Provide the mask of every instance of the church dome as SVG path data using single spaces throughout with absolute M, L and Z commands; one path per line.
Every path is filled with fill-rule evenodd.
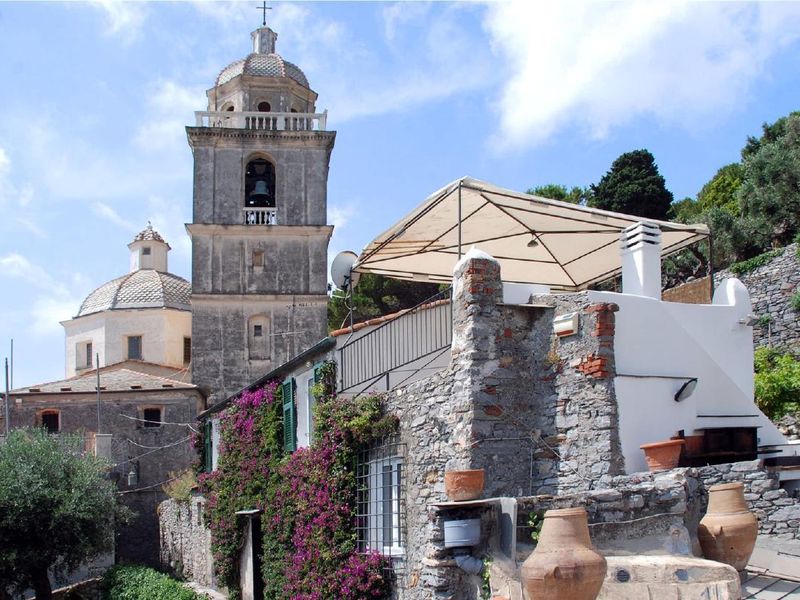
M 108 282 L 91 292 L 83 302 L 78 313 L 78 317 L 108 310 L 159 308 L 169 308 L 190 311 L 191 284 L 179 276 L 150 269 L 140 269 Z
M 300 68 L 292 63 L 284 60 L 281 56 L 275 53 L 266 54 L 252 53 L 245 58 L 232 63 L 221 71 L 216 81 L 217 86 L 221 85 L 242 74 L 246 75 L 264 77 L 288 77 L 306 88 L 310 87 L 307 78 Z

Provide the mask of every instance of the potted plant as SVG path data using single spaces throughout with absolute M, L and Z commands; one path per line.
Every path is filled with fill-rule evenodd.
M 658 472 L 672 469 L 678 466 L 682 449 L 685 443 L 684 439 L 676 439 L 649 443 L 641 445 L 640 448 L 644 451 L 649 470 L 652 472 Z

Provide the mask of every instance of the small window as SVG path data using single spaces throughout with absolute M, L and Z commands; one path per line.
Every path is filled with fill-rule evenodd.
M 78 370 L 90 368 L 93 366 L 93 350 L 92 341 L 80 342 L 75 345 L 75 365 Z
M 258 103 L 257 108 L 258 112 L 270 112 L 271 110 L 271 106 L 269 102 L 263 101 Z
M 357 518 L 358 545 L 360 550 L 365 551 L 374 550 L 385 556 L 403 556 L 405 543 L 403 516 L 405 500 L 404 495 L 403 448 L 395 436 L 377 443 L 371 448 L 360 453 L 356 473 L 359 506 Z
M 57 434 L 60 430 L 60 415 L 58 410 L 46 410 L 41 413 L 41 421 L 40 425 L 50 434 Z
M 162 408 L 145 408 L 143 411 L 143 426 L 146 428 L 156 428 L 161 426 L 162 422 Z
M 130 336 L 127 338 L 128 344 L 128 354 L 127 358 L 133 360 L 142 360 L 142 336 Z
M 226 109 L 227 112 L 232 112 L 234 111 L 234 107 L 232 104 L 230 107 L 229 105 Z
M 151 248 L 149 247 L 143 247 L 142 250 L 142 254 L 145 256 L 147 256 L 151 255 Z
M 253 267 L 263 268 L 264 264 L 264 251 L 253 251 L 252 256 L 252 261 Z
M 267 360 L 270 358 L 269 335 L 269 322 L 266 315 L 255 315 L 248 319 L 247 327 L 248 335 L 248 356 L 249 360 Z
M 191 337 L 183 337 L 183 361 L 186 366 L 191 362 Z

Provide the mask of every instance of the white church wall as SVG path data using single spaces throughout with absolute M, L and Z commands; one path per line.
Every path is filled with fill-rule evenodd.
M 183 367 L 183 338 L 191 336 L 191 313 L 187 311 L 168 309 L 138 309 L 105 311 L 64 322 L 66 337 L 66 376 L 70 377 L 76 375 L 76 347 L 80 344 L 91 339 L 93 346 L 93 353 L 99 353 L 101 367 L 127 360 L 128 345 L 127 337 L 138 335 L 142 337 L 142 360 L 148 362 L 179 368 Z

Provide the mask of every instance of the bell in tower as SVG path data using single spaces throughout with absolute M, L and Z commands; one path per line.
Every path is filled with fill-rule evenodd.
M 273 208 L 276 206 L 274 192 L 274 180 L 275 172 L 272 163 L 262 158 L 258 158 L 248 162 L 245 178 L 245 190 L 246 194 L 245 205 L 248 207 L 266 207 Z

